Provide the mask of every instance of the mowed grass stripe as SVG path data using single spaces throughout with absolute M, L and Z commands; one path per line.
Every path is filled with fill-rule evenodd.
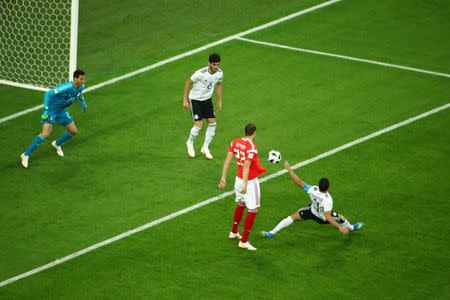
M 203 201 L 195 205 L 186 208 L 159 219 L 153 221 L 146 224 L 113 237 L 76 252 L 24 273 L 0 282 L 0 287 L 4 286 L 19 280 L 53 267 L 107 245 L 139 232 L 155 226 L 164 222 L 185 214 L 196 209 L 224 198 L 233 194 L 233 191 L 229 191 Z M 450 102 L 444 105 L 388 127 L 363 137 L 307 160 L 296 164 L 292 167 L 295 169 L 306 165 L 346 149 L 363 142 L 406 125 L 441 111 L 445 110 L 450 106 Z M 276 177 L 280 176 L 287 171 L 283 170 L 262 178 L 261 182 L 265 182 Z
M 297 17 L 314 11 L 328 6 L 343 0 L 330 0 L 306 9 L 301 10 L 297 12 L 281 18 L 236 34 L 219 40 L 194 49 L 150 65 L 103 82 L 84 89 L 84 94 L 89 92 L 135 76 L 148 71 L 158 68 L 167 64 L 181 59 L 198 53 L 216 46 L 233 40 L 240 37 L 268 28 Z M 13 114 L 0 119 L 0 124 L 37 110 L 41 109 L 44 105 L 39 105 Z

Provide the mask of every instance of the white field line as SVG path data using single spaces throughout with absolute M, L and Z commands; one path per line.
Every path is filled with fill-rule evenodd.
M 210 48 L 230 41 L 242 36 L 250 34 L 267 28 L 292 19 L 297 17 L 314 11 L 333 4 L 343 0 L 330 0 L 314 6 L 283 17 L 262 25 L 250 29 L 222 39 L 212 43 L 207 44 L 203 46 L 186 52 L 148 66 L 101 83 L 92 86 L 85 89 L 85 93 L 114 83 L 137 75 L 159 67 L 169 63 L 195 54 Z M 30 112 L 34 110 L 28 109 L 0 119 L 0 124 L 7 121 Z M 35 110 L 42 108 L 43 105 L 32 108 Z M 30 87 L 27 85 L 22 85 L 22 87 Z M 3 83 L 8 84 L 4 80 Z
M 0 124 L 9 120 L 11 120 L 23 115 L 30 113 L 37 110 L 42 109 L 43 105 L 42 104 L 31 108 L 24 110 L 8 116 L 1 119 L 0 120 Z
M 379 65 L 386 67 L 394 68 L 416 72 L 429 74 L 432 75 L 445 77 L 450 78 L 450 74 L 421 69 L 417 68 L 388 63 L 377 61 L 359 58 L 348 56 L 330 53 L 301 48 L 299 48 L 278 44 L 267 42 L 259 41 L 247 38 L 237 37 L 236 39 L 247 42 L 262 45 L 279 48 L 295 51 L 313 54 L 332 57 L 348 60 L 355 61 L 372 64 Z
M 431 110 L 401 122 L 385 128 L 381 130 L 375 132 L 371 134 L 355 140 L 317 156 L 296 164 L 291 168 L 296 169 L 302 166 L 304 166 L 341 151 L 363 142 L 399 128 L 408 124 L 424 118 L 441 111 L 446 109 L 450 107 L 450 102 L 444 105 Z M 263 177 L 259 182 L 264 182 L 276 177 L 286 173 L 286 170 L 282 170 L 267 176 Z
M 6 121 L 14 119 L 18 117 L 32 112 L 40 109 L 44 106 L 42 104 L 24 110 L 2 118 L 0 120 L 0 124 L 6 122 Z M 5 80 L 0 80 L 0 84 L 9 85 L 17 87 L 24 88 L 41 91 L 46 91 L 49 89 L 42 87 L 38 87 L 30 85 L 18 83 L 13 82 Z
M 146 224 L 113 237 L 76 252 L 24 273 L 0 282 L 0 287 L 14 282 L 53 267 L 62 263 L 73 259 L 77 257 L 117 241 L 134 234 L 147 229 L 184 214 L 234 194 L 234 191 L 228 191 L 189 207 L 183 209 L 162 218 L 150 222 Z M 336 153 L 373 138 L 433 114 L 446 109 L 450 107 L 450 102 L 444 105 L 388 127 L 348 143 L 324 153 L 294 165 L 291 167 L 294 169 L 304 166 Z M 282 175 L 287 172 L 286 170 L 282 170 L 264 177 L 259 181 L 262 183 Z
M 1 80 L 0 78 L 0 84 L 13 86 L 16 87 L 41 91 L 47 91 L 48 89 L 49 88 L 35 86 L 27 84 L 19 83 L 6 80 Z

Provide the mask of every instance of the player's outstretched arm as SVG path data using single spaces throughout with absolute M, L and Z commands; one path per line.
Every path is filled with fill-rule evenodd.
M 284 166 L 286 170 L 287 170 L 289 175 L 294 182 L 294 183 L 298 185 L 303 189 L 305 185 L 305 184 L 296 174 L 291 168 L 287 160 L 285 160 Z
M 344 234 L 348 234 L 349 232 L 349 231 L 346 227 L 342 226 L 338 223 L 336 221 L 332 216 L 331 213 L 331 211 L 325 211 L 324 213 L 327 221 L 332 225 L 337 228 L 338 228 L 340 232 Z
M 229 152 L 228 152 L 227 156 L 224 162 L 222 174 L 220 181 L 218 185 L 218 188 L 223 189 L 226 185 L 226 178 L 229 167 L 229 165 L 234 155 L 233 153 Z
M 190 78 L 189 78 L 186 83 L 184 88 L 183 105 L 184 108 L 187 109 L 189 108 L 189 104 L 188 97 L 191 86 L 193 82 Z

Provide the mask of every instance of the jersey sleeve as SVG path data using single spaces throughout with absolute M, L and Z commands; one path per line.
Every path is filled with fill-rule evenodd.
M 312 186 L 307 184 L 308 183 L 305 183 L 305 187 L 304 190 L 309 194 L 311 195 L 312 194 L 317 191 L 319 191 L 318 187 L 313 185 Z M 308 188 L 307 190 L 305 189 L 307 186 Z
M 62 84 L 52 89 L 54 93 L 56 96 L 60 96 L 65 94 L 73 89 L 73 85 L 72 82 L 69 82 Z
M 233 140 L 230 144 L 229 149 L 228 147 L 228 152 L 234 153 L 234 142 Z
M 223 79 L 223 72 L 221 72 L 217 82 L 220 83 L 222 83 Z
M 199 79 L 201 73 L 200 71 L 196 71 L 191 77 L 190 79 L 194 82 L 197 82 Z
M 303 188 L 305 192 L 309 192 L 309 191 L 311 188 L 311 186 L 305 182 L 304 185 L 304 187 Z
M 48 109 L 48 106 L 51 99 L 55 97 L 55 94 L 54 89 L 51 89 L 47 91 L 44 95 L 44 109 Z

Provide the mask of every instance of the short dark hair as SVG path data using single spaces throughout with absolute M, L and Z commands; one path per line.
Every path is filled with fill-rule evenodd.
M 220 62 L 221 59 L 219 54 L 215 53 L 211 53 L 213 54 L 210 54 L 209 58 L 209 62 L 211 63 L 215 63 Z
M 326 192 L 329 188 L 330 184 L 328 179 L 326 178 L 321 178 L 319 181 L 319 190 L 322 192 Z
M 256 126 L 252 123 L 250 123 L 245 126 L 245 135 L 247 136 L 251 136 L 256 130 Z
M 85 72 L 83 70 L 79 69 L 75 70 L 73 74 L 73 78 L 77 78 L 81 75 L 85 75 Z

